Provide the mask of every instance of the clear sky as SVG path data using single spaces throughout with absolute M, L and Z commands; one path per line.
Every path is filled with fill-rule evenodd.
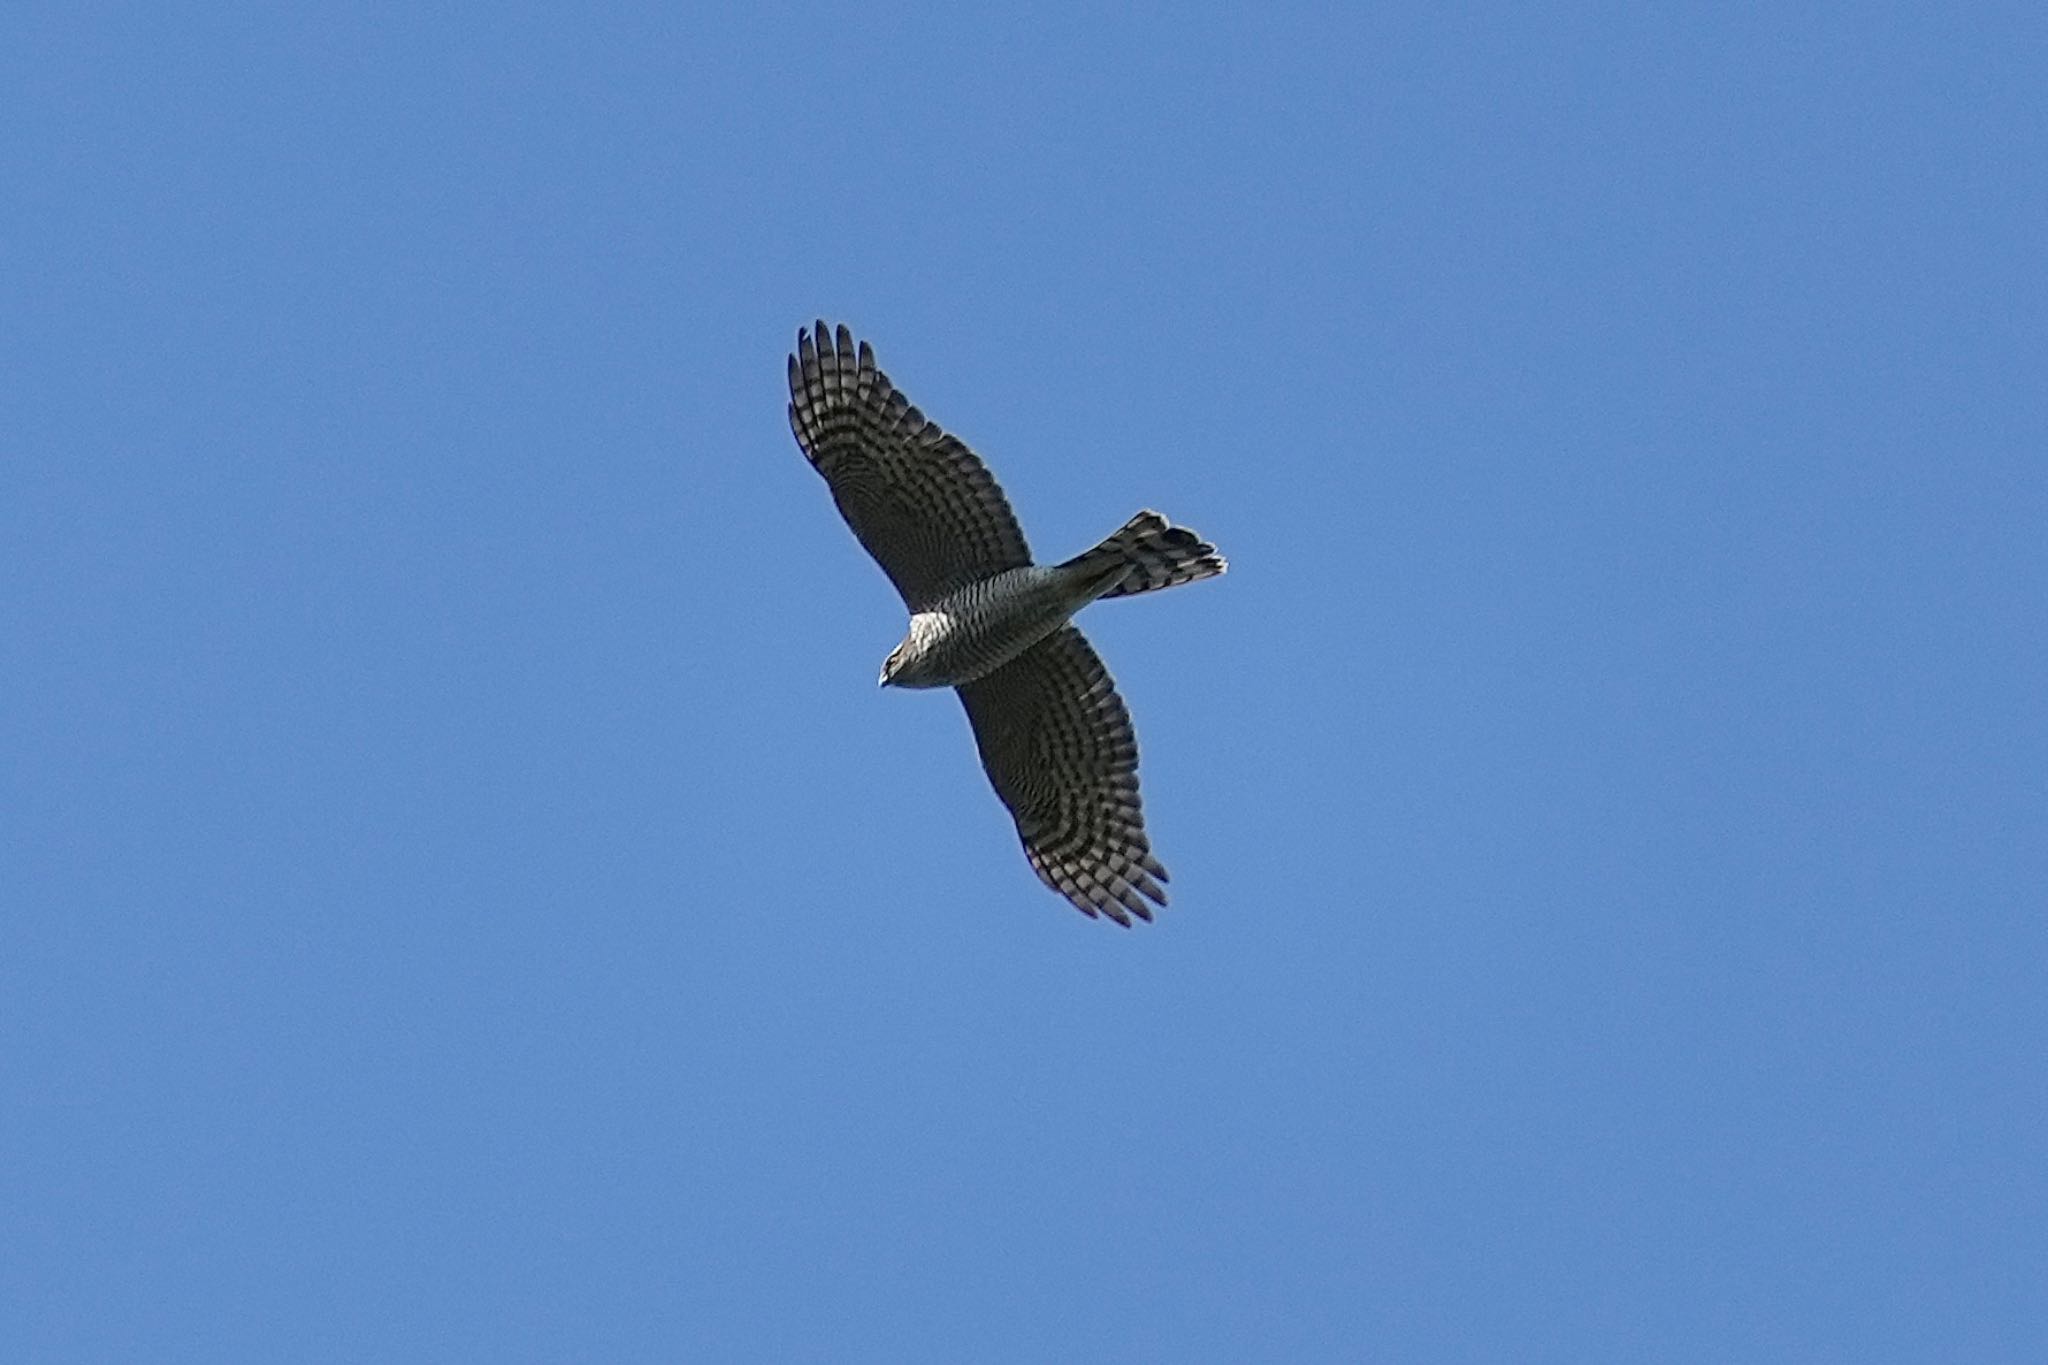
M 13 3 L 0 30 L 0 1359 L 27 1361 L 867 1360 L 2040 1361 L 2048 1326 L 2048 20 L 2039 4 L 1274 6 L 150 6 Z M 1068 910 L 1031 876 L 952 697 L 875 689 L 904 613 L 789 438 L 783 356 L 813 317 L 851 323 L 913 400 L 991 461 L 1040 553 L 1065 557 L 1151 506 L 1217 541 L 1228 577 L 1084 614 L 1138 721 L 1152 834 L 1175 879 L 1162 922 L 1125 931 Z

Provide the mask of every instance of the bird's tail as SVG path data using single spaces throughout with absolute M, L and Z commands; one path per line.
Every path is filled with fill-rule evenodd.
M 1216 550 L 1188 528 L 1172 526 L 1159 513 L 1150 510 L 1142 511 L 1097 546 L 1059 566 L 1109 580 L 1110 584 L 1099 597 L 1116 597 L 1158 590 L 1224 573 L 1228 563 Z

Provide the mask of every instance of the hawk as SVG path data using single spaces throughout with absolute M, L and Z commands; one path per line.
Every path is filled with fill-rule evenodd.
M 964 705 L 988 779 L 1014 818 L 1027 858 L 1043 882 L 1088 916 L 1105 915 L 1125 927 L 1166 904 L 1167 871 L 1151 852 L 1139 799 L 1136 740 L 1127 710 L 1101 660 L 1069 618 L 1090 602 L 1162 589 L 1224 573 L 1227 563 L 1214 547 L 1153 511 L 1142 511 L 1095 547 L 1057 565 L 1035 566 L 1011 507 L 987 467 L 964 443 L 925 418 L 877 367 L 870 345 L 822 322 L 800 332 L 788 365 L 790 423 L 802 452 L 825 480 L 845 521 L 897 589 L 911 614 L 907 634 L 881 667 L 881 686 L 956 689 Z

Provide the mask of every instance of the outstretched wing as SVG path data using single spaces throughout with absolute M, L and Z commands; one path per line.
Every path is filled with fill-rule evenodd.
M 1154 904 L 1165 906 L 1167 872 L 1151 854 L 1143 823 L 1137 773 L 1137 744 L 1128 712 L 1102 662 L 1077 629 L 1067 625 L 987 676 L 959 687 L 985 769 L 999 797 L 1012 812 L 1029 861 L 1045 883 L 1089 916 L 1103 914 L 1128 927 L 1132 915 L 1150 921 Z
M 797 352 L 789 358 L 790 419 L 798 444 L 828 484 L 839 510 L 864 547 L 881 566 L 912 611 L 923 610 L 955 587 L 1031 562 L 1026 542 L 1004 495 L 985 465 L 965 444 L 925 419 L 876 367 L 871 347 L 863 341 L 856 350 L 849 328 L 839 325 L 835 341 L 821 320 L 814 333 L 799 331 Z

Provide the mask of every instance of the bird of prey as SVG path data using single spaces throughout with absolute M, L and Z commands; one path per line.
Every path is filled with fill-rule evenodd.
M 955 687 L 965 707 L 987 777 L 1014 818 L 1027 858 L 1043 882 L 1088 916 L 1104 915 L 1126 927 L 1165 905 L 1167 872 L 1152 853 L 1141 816 L 1135 735 L 1126 708 L 1098 656 L 1068 618 L 1092 601 L 1153 591 L 1221 574 L 1227 563 L 1211 544 L 1153 511 L 1142 511 L 1095 547 L 1057 565 L 1035 566 L 1012 510 L 988 468 L 965 444 L 925 418 L 877 367 L 869 344 L 822 322 L 800 332 L 788 365 L 790 423 L 802 452 L 825 480 L 845 521 L 898 590 L 911 614 L 907 635 L 881 667 L 880 685 L 916 688 Z

